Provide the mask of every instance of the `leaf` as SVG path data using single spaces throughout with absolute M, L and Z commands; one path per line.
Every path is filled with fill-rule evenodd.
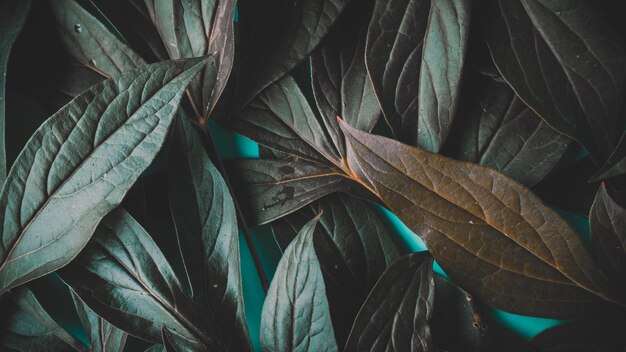
M 193 293 L 193 298 L 211 314 L 218 332 L 214 338 L 222 341 L 227 350 L 238 351 L 251 351 L 252 349 L 245 317 L 240 268 L 239 240 L 235 208 L 226 183 L 211 162 L 196 131 L 188 120 L 181 115 L 175 128 L 173 145 L 171 150 L 169 168 L 169 192 L 170 204 L 183 259 Z
M 341 122 L 348 144 L 348 164 L 356 179 L 377 196 L 412 230 L 421 236 L 434 257 L 450 277 L 462 287 L 475 294 L 491 306 L 519 314 L 564 318 L 613 311 L 617 309 L 610 302 L 624 305 L 623 299 L 612 291 L 611 286 L 592 262 L 581 241 L 569 225 L 526 188 L 494 170 L 473 164 L 457 161 L 385 138 L 361 132 Z
M 579 321 L 570 322 L 547 329 L 536 336 L 529 342 L 543 352 L 622 352 L 626 347 L 626 338 L 624 333 L 626 330 L 626 325 L 623 319 Z
M 265 89 L 242 111 L 229 121 L 228 127 L 251 138 L 265 146 L 310 160 L 325 162 L 331 160 L 338 164 L 341 157 L 321 122 L 317 118 L 294 80 L 291 76 L 286 76 Z
M 366 64 L 382 107 L 383 112 L 395 135 L 399 140 L 414 145 L 418 145 L 430 151 L 439 151 L 449 132 L 455 114 L 469 28 L 469 2 L 464 0 L 427 1 L 407 0 L 398 0 L 388 1 L 378 0 L 368 32 L 366 51 Z
M 254 225 L 265 224 L 297 210 L 311 202 L 336 191 L 348 190 L 351 182 L 336 168 L 294 157 L 288 157 L 280 160 L 266 159 L 246 159 L 234 160 L 227 163 L 230 177 L 233 183 L 238 185 L 235 190 L 240 205 L 243 209 L 249 223 Z
M 347 0 L 311 0 L 307 1 L 287 0 L 273 1 L 243 0 L 238 3 L 239 17 L 239 32 L 241 43 L 240 51 L 241 59 L 241 71 L 238 75 L 237 99 L 235 105 L 235 112 L 247 105 L 251 100 L 265 88 L 291 71 L 313 51 L 326 35 L 348 2 Z
M 592 182 L 598 181 L 611 178 L 620 176 L 626 174 L 626 133 L 624 133 L 620 139 L 617 145 L 611 154 L 607 161 L 596 173 L 591 179 Z
M 208 324 L 204 310 L 195 305 L 185 293 L 181 284 L 159 248 L 141 226 L 124 210 L 118 208 L 105 217 L 99 225 L 93 238 L 77 259 L 61 271 L 62 278 L 87 305 L 99 315 L 116 326 L 133 335 L 152 342 L 161 342 L 163 326 L 194 342 L 198 347 L 203 344 L 218 346 L 207 335 Z
M 127 334 L 123 331 L 114 326 L 99 316 L 92 310 L 72 291 L 72 298 L 81 323 L 86 333 L 91 346 L 91 350 L 95 351 L 110 352 L 123 352 L 126 342 Z
M 460 141 L 461 150 L 458 154 L 461 160 L 469 161 L 493 168 L 504 173 L 522 183 L 528 186 L 534 185 L 546 176 L 561 158 L 569 145 L 570 140 L 552 129 L 526 106 L 505 83 L 501 83 L 493 79 L 487 78 L 482 80 L 479 93 L 468 107 L 469 111 L 464 117 Z
M 432 344 L 428 323 L 432 315 L 434 296 L 434 284 L 432 270 L 433 261 L 429 254 L 425 252 L 407 254 L 399 258 L 385 271 L 371 291 L 354 322 L 353 326 L 344 351 L 434 351 Z
M 0 185 L 3 185 L 7 176 L 7 167 L 5 133 L 5 109 L 6 83 L 7 69 L 10 52 L 14 42 L 19 34 L 28 14 L 31 4 L 30 0 L 21 1 L 17 0 L 1 0 L 0 3 Z
M 225 87 L 233 65 L 234 43 L 233 21 L 235 5 L 235 0 L 195 0 L 191 1 L 171 0 L 144 0 L 145 7 L 159 33 L 171 59 L 189 58 L 210 55 L 215 56 L 217 70 L 206 68 L 190 86 L 190 93 L 196 108 L 202 119 L 207 118 Z
M 83 93 L 44 122 L 34 134 L 13 165 L 0 195 L 0 219 L 2 244 L 0 248 L 0 294 L 12 288 L 60 268 L 70 262 L 86 244 L 103 216 L 120 204 L 125 194 L 154 158 L 163 143 L 180 99 L 191 78 L 206 64 L 207 58 L 175 62 L 166 62 L 147 66 L 104 82 Z
M 536 351 L 520 337 L 514 334 L 494 321 L 487 319 L 488 315 L 483 315 L 474 297 L 448 280 L 438 275 L 434 275 L 435 287 L 435 302 L 433 316 L 430 325 L 434 345 L 438 348 L 447 351 L 480 352 L 499 352 L 503 351 L 520 352 Z
M 164 326 L 162 330 L 163 336 L 163 343 L 166 352 L 187 352 L 185 351 L 194 352 L 196 347 L 189 341 L 173 332 L 172 332 L 165 327 Z
M 616 143 L 621 124 L 619 116 L 625 94 L 625 75 L 626 55 L 623 47 L 604 19 L 590 3 L 580 0 L 517 0 L 513 1 L 491 0 L 488 6 L 488 22 L 484 31 L 488 45 L 497 68 L 523 101 L 556 130 L 580 142 L 589 152 L 595 161 L 600 164 L 606 160 Z
M 353 2 L 345 9 L 337 23 L 320 46 L 311 56 L 311 76 L 313 92 L 317 106 L 321 114 L 323 123 L 340 155 L 345 155 L 345 147 L 336 117 L 340 116 L 353 127 L 370 132 L 378 120 L 381 113 L 378 101 L 367 73 L 365 65 L 365 44 L 367 29 L 371 15 L 373 1 Z
M 400 256 L 399 247 L 393 242 L 393 234 L 376 208 L 368 202 L 341 193 L 326 196 L 296 212 L 271 223 L 275 239 L 283 252 L 304 224 L 320 213 L 324 214 L 315 230 L 314 240 L 315 250 L 324 274 L 326 288 L 335 335 L 339 345 L 344 345 L 355 317 L 374 284 L 391 263 Z
M 116 77 L 125 72 L 145 65 L 145 61 L 140 57 L 126 44 L 117 37 L 102 23 L 75 0 L 53 0 L 50 5 L 57 24 L 59 33 L 66 49 L 77 61 L 106 77 Z
M 296 238 L 285 251 L 278 265 L 275 274 L 264 302 L 261 323 L 261 343 L 263 351 L 338 351 L 335 339 L 322 274 L 312 241 L 314 229 L 320 217 L 319 215 L 304 226 Z
M 589 221 L 593 251 L 596 262 L 605 275 L 610 278 L 614 284 L 626 293 L 626 252 L 624 248 L 626 247 L 626 209 L 615 202 L 607 191 L 603 183 L 599 188 L 589 214 Z
M 24 287 L 14 290 L 11 294 L 11 304 L 10 308 L 3 312 L 3 326 L 4 330 L 0 336 L 0 345 L 4 350 L 29 352 L 46 351 L 56 352 L 65 351 L 86 351 L 87 348 L 66 331 L 66 330 L 53 320 L 41 305 L 32 291 Z

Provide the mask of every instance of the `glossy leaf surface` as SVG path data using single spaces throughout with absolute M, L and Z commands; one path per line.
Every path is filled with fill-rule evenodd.
M 184 61 L 159 63 L 129 72 L 93 87 L 70 102 L 41 125 L 31 138 L 15 162 L 0 195 L 0 219 L 2 241 L 0 247 L 0 293 L 62 267 L 72 260 L 86 244 L 102 217 L 119 204 L 125 194 L 154 158 L 165 138 L 179 102 L 189 81 L 206 63 L 206 58 Z
M 491 306 L 521 314 L 558 317 L 569 317 L 614 310 L 609 302 L 624 304 L 592 261 L 578 236 L 565 221 L 526 188 L 496 171 L 473 164 L 457 161 L 385 138 L 358 131 L 342 123 L 348 146 L 348 163 L 356 178 L 375 194 L 410 228 L 424 240 L 435 258 L 456 283 L 476 294 Z
M 434 300 L 434 285 L 432 269 L 433 261 L 429 254 L 425 252 L 407 254 L 395 261 L 382 275 L 371 291 L 355 320 L 351 333 L 344 351 L 433 351 L 429 322 L 432 316 Z
M 603 163 L 608 157 L 617 141 L 620 125 L 620 110 L 624 101 L 626 77 L 626 54 L 623 46 L 604 17 L 589 3 L 583 0 L 560 0 L 556 1 L 540 0 L 492 0 L 487 3 L 489 23 L 485 26 L 485 36 L 495 63 L 503 76 L 521 98 L 549 124 L 558 131 L 577 140 L 586 148 L 597 163 Z
M 252 350 L 245 317 L 241 278 L 237 221 L 234 204 L 225 182 L 210 160 L 197 132 L 184 116 L 178 119 L 174 134 L 174 140 L 170 155 L 169 170 L 169 200 L 182 256 L 189 279 L 194 300 L 210 312 L 218 330 L 215 339 L 221 339 L 227 350 L 238 351 Z
M 292 243 L 285 251 L 278 265 L 263 306 L 261 325 L 261 342 L 263 351 L 338 351 L 335 340 L 322 273 L 315 251 L 313 243 L 313 235 L 316 224 L 319 220 L 319 216 L 306 224 Z
M 469 2 L 465 0 L 430 1 L 400 0 L 387 1 L 379 0 L 376 5 L 368 34 L 366 53 L 367 66 L 386 118 L 398 140 L 414 145 L 418 145 L 430 151 L 439 151 L 448 135 L 455 115 L 469 27 Z
M 5 106 L 7 67 L 11 48 L 21 30 L 29 11 L 31 4 L 31 0 L 2 0 L 0 3 L 0 185 L 4 184 L 7 174 L 6 146 L 5 141 L 5 115 L 6 111 Z
M 212 342 L 205 336 L 208 323 L 202 309 L 194 305 L 159 248 L 141 226 L 127 213 L 121 209 L 117 209 L 107 216 L 99 226 L 92 241 L 72 264 L 62 270 L 62 277 L 73 289 L 84 302 L 99 315 L 129 333 L 152 342 L 161 342 L 161 328 L 164 326 L 199 345 Z

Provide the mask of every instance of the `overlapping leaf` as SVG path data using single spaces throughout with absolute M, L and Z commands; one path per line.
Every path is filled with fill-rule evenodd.
M 472 102 L 458 127 L 461 129 L 460 148 L 458 153 L 459 159 L 473 162 L 496 169 L 529 186 L 534 185 L 548 174 L 560 159 L 567 148 L 570 140 L 552 129 L 528 108 L 505 83 L 501 83 L 487 77 L 475 89 L 482 90 Z
M 399 249 L 393 240 L 393 234 L 380 214 L 372 204 L 345 194 L 334 194 L 325 197 L 296 212 L 271 223 L 274 235 L 281 249 L 285 249 L 304 225 L 317 214 L 322 213 L 314 238 L 315 250 L 325 277 L 325 283 L 335 335 L 339 345 L 344 345 L 355 318 L 372 287 L 386 268 L 400 256 Z
M 433 351 L 434 347 L 431 340 L 429 324 L 432 315 L 434 299 L 434 285 L 432 269 L 433 260 L 427 252 L 407 254 L 394 262 L 382 275 L 372 290 L 356 318 L 344 351 Z
M 7 74 L 7 67 L 12 45 L 21 30 L 27 16 L 31 4 L 30 0 L 20 1 L 22 0 L 2 0 L 0 3 L 0 185 L 4 184 L 7 174 L 6 146 L 5 141 L 5 99 L 6 91 L 5 87 Z
M 75 307 L 84 330 L 85 330 L 87 337 L 93 351 L 112 352 L 123 352 L 124 350 L 127 334 L 123 331 L 114 326 L 99 316 L 90 308 L 76 295 L 72 293 Z
M 589 222 L 594 255 L 596 262 L 606 275 L 611 278 L 615 285 L 621 287 L 624 292 L 626 292 L 626 210 L 614 201 L 608 192 L 605 186 L 601 185 L 596 196 L 589 215 Z
M 182 257 L 189 279 L 194 300 L 210 313 L 218 332 L 216 339 L 221 339 L 227 350 L 236 351 L 248 351 L 252 350 L 245 318 L 241 280 L 237 223 L 234 205 L 225 182 L 211 162 L 197 133 L 188 120 L 183 118 L 178 121 L 175 131 L 169 166 L 169 194 L 171 209 L 181 250 Z
M 203 310 L 187 296 L 183 287 L 160 250 L 151 238 L 131 216 L 123 210 L 118 208 L 106 217 L 99 226 L 92 241 L 72 264 L 63 269 L 62 277 L 86 304 L 98 314 L 115 325 L 131 334 L 153 342 L 161 342 L 162 330 L 163 326 L 191 341 L 199 348 L 204 344 L 214 347 L 219 343 L 207 337 L 208 322 Z
M 186 85 L 206 63 L 206 58 L 184 61 L 159 63 L 123 74 L 115 79 L 108 80 L 83 93 L 51 117 L 35 132 L 14 164 L 0 195 L 0 218 L 2 242 L 0 246 L 0 293 L 62 267 L 74 258 L 85 245 L 101 219 L 121 202 L 124 195 L 143 171 L 152 161 L 162 145 Z
M 352 126 L 370 132 L 381 115 L 379 104 L 365 66 L 365 45 L 367 29 L 371 15 L 373 1 L 360 1 L 351 3 L 344 11 L 338 22 L 320 46 L 311 56 L 311 76 L 313 92 L 317 106 L 322 116 L 324 125 L 340 155 L 345 155 L 345 148 L 336 117 L 340 116 Z
M 425 241 L 435 258 L 452 278 L 462 286 L 475 293 L 491 306 L 522 314 L 559 317 L 572 317 L 615 310 L 610 302 L 625 305 L 624 299 L 612 291 L 611 286 L 593 263 L 577 235 L 565 221 L 526 188 L 496 171 L 473 164 L 456 161 L 382 137 L 371 135 L 341 124 L 347 138 L 349 167 L 360 182 L 379 198 Z
M 620 127 L 620 110 L 624 101 L 626 78 L 626 54 L 621 42 L 607 21 L 590 3 L 583 0 L 560 0 L 556 1 L 538 0 L 491 0 L 486 7 L 488 23 L 485 27 L 485 35 L 495 63 L 505 79 L 520 97 L 552 127 L 578 141 L 586 148 L 597 163 L 601 164 L 606 160 L 616 144 Z
M 41 305 L 32 291 L 24 286 L 11 292 L 10 302 L 2 302 L 7 303 L 3 312 L 3 329 L 0 333 L 0 345 L 3 351 L 47 351 L 54 352 L 87 351 L 87 347 L 77 340 L 51 318 Z
M 403 142 L 420 146 L 431 151 L 439 151 L 448 135 L 456 112 L 461 74 L 463 67 L 469 27 L 469 2 L 464 0 L 427 1 L 407 0 L 395 0 L 391 1 L 379 0 L 376 5 L 368 33 L 366 52 L 367 67 L 386 118 L 396 137 Z
M 332 326 L 324 282 L 313 244 L 313 234 L 319 216 L 306 223 L 296 238 L 285 251 L 278 265 L 263 307 L 261 326 L 261 342 L 263 351 L 338 351 Z
M 240 19 L 241 61 L 241 71 L 239 75 L 236 109 L 241 109 L 266 87 L 279 79 L 289 72 L 312 52 L 328 32 L 348 2 L 347 0 L 313 0 L 307 1 L 287 0 L 273 1 L 245 0 L 239 2 L 238 6 Z

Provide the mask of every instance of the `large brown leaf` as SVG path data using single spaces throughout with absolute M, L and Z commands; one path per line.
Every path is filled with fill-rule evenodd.
M 623 298 L 616 295 L 587 252 L 577 235 L 564 220 L 525 187 L 497 171 L 474 164 L 457 161 L 388 139 L 363 132 L 341 123 L 346 138 L 348 169 L 354 179 L 375 194 L 414 231 L 424 240 L 435 258 L 455 282 L 479 296 L 489 305 L 520 314 L 566 318 L 615 309 L 610 302 L 624 305 Z

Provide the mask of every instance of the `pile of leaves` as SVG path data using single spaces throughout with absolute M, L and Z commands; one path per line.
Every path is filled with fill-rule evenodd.
M 267 291 L 260 321 L 260 342 L 263 351 L 626 351 L 626 43 L 625 6 L 618 0 L 370 0 L 73 0 L 0 0 L 0 347 L 7 351 L 253 351 L 252 320 L 247 318 L 241 281 L 254 276 Z M 492 309 L 528 316 L 561 319 L 561 323 L 527 340 L 493 320 Z M 258 142 L 260 158 L 224 160 L 220 155 L 222 127 Z M 390 227 L 382 207 L 391 211 L 428 246 L 428 251 L 412 253 Z M 262 262 L 257 243 L 275 243 L 283 253 L 273 273 Z M 241 273 L 240 233 L 257 269 Z M 262 224 L 270 227 L 273 236 L 254 239 L 250 230 Z

